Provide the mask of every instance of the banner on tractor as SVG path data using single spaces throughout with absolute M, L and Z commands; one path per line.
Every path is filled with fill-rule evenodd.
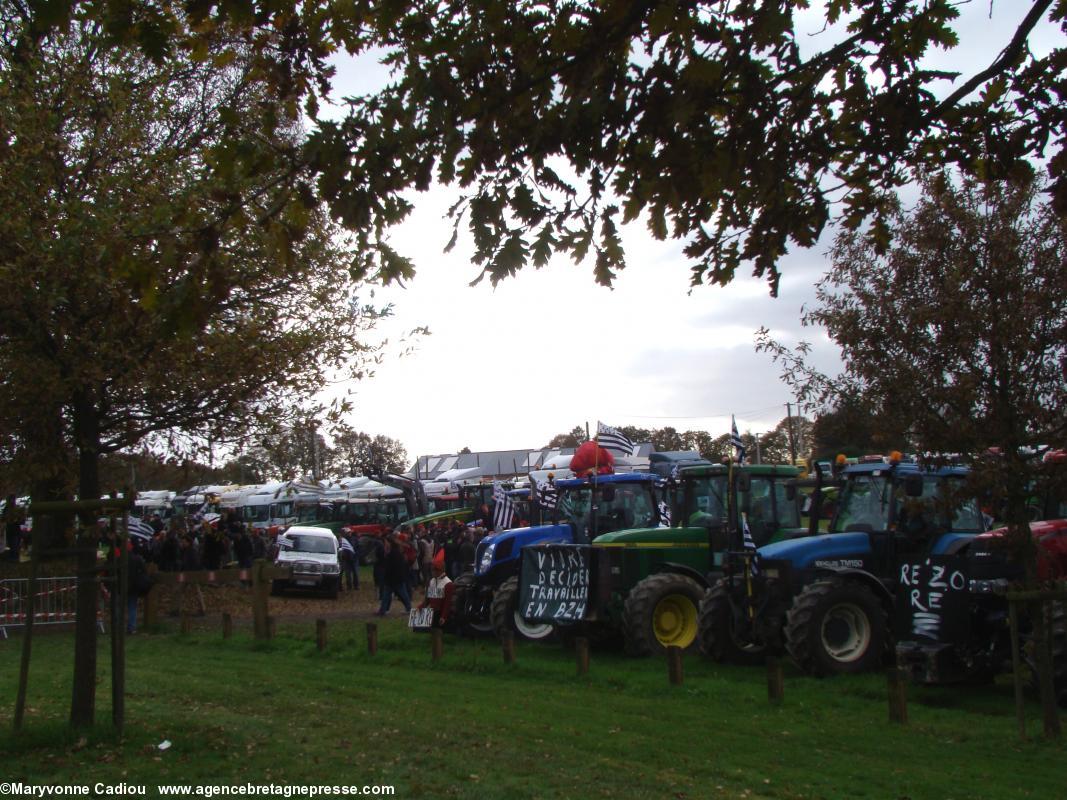
M 588 546 L 569 544 L 546 544 L 523 548 L 519 604 L 520 613 L 528 622 L 577 622 L 583 619 L 589 606 L 590 588 L 590 550 Z
M 955 556 L 932 556 L 901 565 L 896 596 L 896 627 L 898 638 L 910 638 L 945 643 L 964 640 L 968 633 L 969 624 L 970 582 L 965 559 Z

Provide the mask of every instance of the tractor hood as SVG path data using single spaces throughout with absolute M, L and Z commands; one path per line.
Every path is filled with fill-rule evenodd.
M 656 527 L 618 531 L 600 535 L 593 541 L 593 545 L 599 547 L 636 547 L 640 546 L 661 547 L 707 545 L 709 534 L 707 527 L 670 528 Z
M 846 558 L 860 558 L 871 553 L 870 541 L 867 532 L 848 532 L 846 533 L 822 535 L 782 541 L 759 548 L 760 559 L 788 561 L 794 568 L 801 569 L 812 566 L 817 561 Z
M 522 548 L 529 545 L 547 543 L 573 543 L 573 533 L 570 526 L 564 524 L 518 528 L 487 536 L 477 546 L 475 562 L 475 574 L 480 576 L 488 574 L 490 570 L 502 564 L 511 562 L 518 563 Z

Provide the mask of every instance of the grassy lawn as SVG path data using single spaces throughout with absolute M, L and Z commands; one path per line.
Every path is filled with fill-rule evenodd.
M 298 784 L 391 784 L 399 797 L 526 798 L 682 798 L 731 797 L 802 798 L 1067 798 L 1067 745 L 1040 741 L 1038 708 L 1028 707 L 1033 740 L 1018 743 L 1010 686 L 942 689 L 909 688 L 909 726 L 888 724 L 884 676 L 876 675 L 822 681 L 787 672 L 785 704 L 769 706 L 763 670 L 724 667 L 687 657 L 684 686 L 670 687 L 664 660 L 633 660 L 609 651 L 594 651 L 589 677 L 577 678 L 573 653 L 559 646 L 519 644 L 517 664 L 504 665 L 497 643 L 446 637 L 443 661 L 431 664 L 428 636 L 412 635 L 396 616 L 381 623 L 379 655 L 366 654 L 365 620 L 330 620 L 327 651 L 317 652 L 313 622 L 280 624 L 276 640 L 256 644 L 244 628 L 226 642 L 215 627 L 184 636 L 173 632 L 135 636 L 128 643 L 127 733 L 121 742 L 111 732 L 107 638 L 101 637 L 97 728 L 83 740 L 67 731 L 73 637 L 63 632 L 36 637 L 25 731 L 14 737 L 6 720 L 0 729 L 1 779 L 38 783 L 111 782 L 163 783 L 218 784 L 250 781 Z M 10 719 L 16 693 L 20 638 L 0 643 L 0 706 Z M 165 739 L 173 745 L 163 753 L 156 746 Z

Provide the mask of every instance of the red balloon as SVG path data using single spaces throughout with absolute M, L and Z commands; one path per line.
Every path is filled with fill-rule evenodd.
M 569 469 L 577 476 L 583 476 L 590 473 L 603 474 L 612 474 L 614 470 L 614 459 L 612 454 L 604 448 L 599 446 L 595 441 L 587 441 L 579 446 L 572 458 Z

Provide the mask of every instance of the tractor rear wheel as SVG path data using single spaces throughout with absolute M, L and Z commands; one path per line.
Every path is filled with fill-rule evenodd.
M 505 581 L 494 593 L 491 607 L 490 616 L 493 632 L 498 638 L 502 638 L 505 632 L 510 630 L 519 638 L 536 641 L 546 640 L 554 634 L 555 626 L 549 623 L 530 623 L 525 621 L 518 610 L 519 576 L 513 576 Z
M 834 578 L 816 580 L 804 588 L 796 598 L 787 614 L 786 643 L 790 655 L 805 672 L 818 676 L 869 671 L 882 665 L 887 639 L 887 624 L 886 611 L 879 600 L 868 587 L 859 582 Z
M 729 586 L 725 580 L 719 580 L 705 595 L 699 607 L 698 628 L 699 649 L 702 653 L 715 661 L 749 665 L 762 663 L 767 653 L 766 645 L 745 641 L 738 633 L 734 609 L 729 597 Z
M 626 650 L 630 655 L 662 654 L 669 645 L 687 649 L 696 645 L 698 630 L 698 611 L 705 589 L 696 580 L 680 574 L 660 573 L 644 578 L 629 592 L 624 605 L 623 622 Z

